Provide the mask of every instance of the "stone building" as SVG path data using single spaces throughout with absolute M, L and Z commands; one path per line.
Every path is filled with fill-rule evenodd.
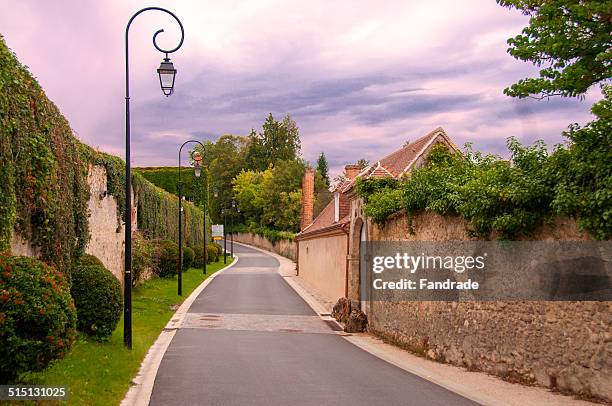
M 298 274 L 332 301 L 344 296 L 356 301 L 360 300 L 359 293 L 359 252 L 360 242 L 368 238 L 368 224 L 362 212 L 362 199 L 357 196 L 354 187 L 356 178 L 376 178 L 391 177 L 397 179 L 408 175 L 412 170 L 421 166 L 432 147 L 437 144 L 442 144 L 453 151 L 458 149 L 442 128 L 438 128 L 413 142 L 408 143 L 362 170 L 357 165 L 346 165 L 345 170 L 345 180 L 333 189 L 333 198 L 317 217 L 313 220 L 314 184 L 314 173 L 312 169 L 306 171 L 303 182 L 303 193 L 301 231 L 296 237 Z

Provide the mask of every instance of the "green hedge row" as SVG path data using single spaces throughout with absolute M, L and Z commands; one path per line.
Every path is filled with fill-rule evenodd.
M 277 242 L 282 240 L 291 241 L 295 238 L 296 235 L 297 234 L 289 231 L 281 231 L 270 229 L 265 227 L 249 226 L 243 224 L 239 224 L 234 226 L 233 231 L 236 233 L 252 233 L 264 237 L 274 244 Z

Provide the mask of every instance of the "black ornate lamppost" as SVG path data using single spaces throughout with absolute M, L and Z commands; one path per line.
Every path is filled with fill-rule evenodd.
M 178 247 L 179 251 L 178 270 L 178 295 L 182 296 L 182 219 L 182 192 L 181 171 L 182 167 L 181 162 L 181 154 L 184 146 L 189 143 L 197 143 L 204 148 L 204 145 L 200 142 L 196 140 L 188 140 L 183 143 L 179 149 L 178 160 L 179 165 L 178 170 L 178 195 L 179 199 L 178 222 Z M 198 152 L 194 152 L 192 155 L 194 162 L 194 173 L 197 179 L 200 177 L 202 166 L 202 157 Z M 204 269 L 203 273 L 206 273 L 206 210 L 204 207 Z
M 231 227 L 230 234 L 230 255 L 232 259 L 234 258 L 233 251 L 233 232 L 234 232 L 233 228 L 234 224 L 234 220 L 233 215 L 234 217 L 234 211 L 235 211 L 237 207 L 236 202 L 233 198 L 231 201 L 231 206 L 232 212 L 230 216 L 230 229 Z
M 146 11 L 153 10 L 161 11 L 168 14 L 174 18 L 180 26 L 181 34 L 180 42 L 175 48 L 168 50 L 159 47 L 156 41 L 157 36 L 165 30 L 161 29 L 156 31 L 153 36 L 153 44 L 156 49 L 166 55 L 157 71 L 159 76 L 161 89 L 164 95 L 168 96 L 173 93 L 176 70 L 168 57 L 168 55 L 176 51 L 182 46 L 184 39 L 184 30 L 181 22 L 175 14 L 163 8 L 157 7 L 148 7 L 140 10 L 133 15 L 128 22 L 125 32 L 125 63 L 126 93 L 125 97 L 126 105 L 126 119 L 125 123 L 126 127 L 125 134 L 126 145 L 125 192 L 125 247 L 124 280 L 124 345 L 130 349 L 132 348 L 132 279 L 131 270 L 132 256 L 131 252 L 132 224 L 131 168 L 130 141 L 130 107 L 129 84 L 129 53 L 128 49 L 129 41 L 129 30 L 133 21 L 137 16 Z

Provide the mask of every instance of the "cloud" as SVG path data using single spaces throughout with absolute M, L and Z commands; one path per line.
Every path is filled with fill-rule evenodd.
M 516 136 L 528 142 L 540 137 L 552 144 L 561 141 L 561 133 L 570 123 L 590 120 L 589 107 L 599 96 L 595 90 L 583 101 L 560 99 L 542 101 L 510 99 L 502 94 L 503 88 L 538 71 L 534 67 L 506 55 L 506 39 L 519 32 L 529 19 L 487 0 L 476 0 L 460 5 L 452 0 L 371 2 L 358 0 L 332 2 L 224 1 L 161 1 L 182 19 L 186 33 L 184 46 L 171 56 L 178 70 L 175 95 L 162 97 L 155 70 L 162 56 L 151 45 L 151 35 L 160 27 L 166 30 L 159 40 L 171 47 L 178 33 L 171 20 L 160 13 L 145 13 L 134 22 L 130 34 L 132 131 L 134 164 L 141 165 L 172 165 L 182 139 L 212 140 L 224 133 L 247 135 L 251 128 L 259 128 L 269 111 L 279 118 L 290 113 L 300 126 L 304 158 L 313 162 L 321 151 L 325 151 L 334 172 L 362 157 L 374 160 L 441 125 L 459 144 L 472 140 L 476 148 L 503 154 L 507 137 Z M 0 24 L 8 44 L 32 71 L 84 141 L 108 151 L 122 154 L 124 138 L 124 98 L 123 31 L 129 16 L 145 2 L 44 2 L 23 0 L 3 9 Z

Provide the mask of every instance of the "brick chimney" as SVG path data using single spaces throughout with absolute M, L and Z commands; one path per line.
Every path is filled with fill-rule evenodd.
M 350 181 L 354 180 L 361 171 L 362 170 L 360 166 L 356 165 L 352 164 L 354 165 L 346 165 L 345 168 L 345 178 Z
M 302 189 L 302 205 L 301 222 L 300 229 L 303 230 L 307 227 L 313 222 L 314 196 L 314 170 L 310 167 L 306 169 L 303 180 Z

